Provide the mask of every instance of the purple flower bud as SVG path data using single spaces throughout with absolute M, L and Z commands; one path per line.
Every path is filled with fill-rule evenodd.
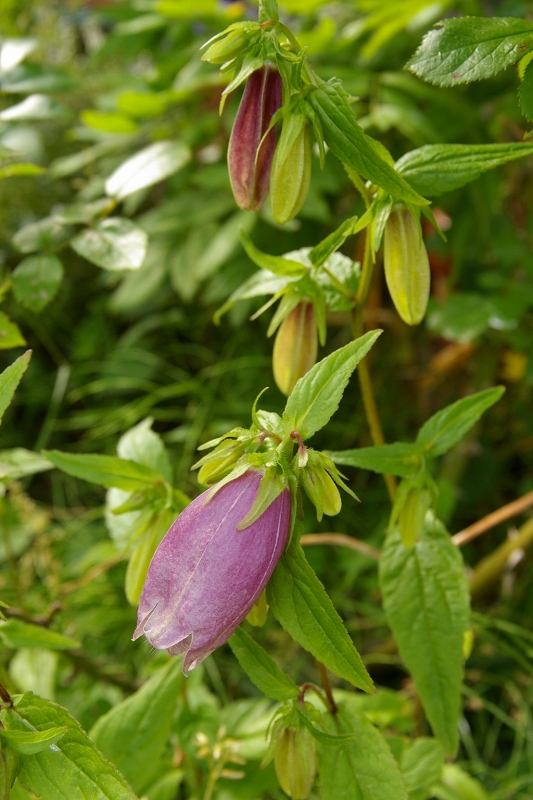
M 251 470 L 223 486 L 209 499 L 212 488 L 197 497 L 178 517 L 159 546 L 151 562 L 139 605 L 137 626 L 132 640 L 144 634 L 155 649 L 167 649 L 171 655 L 186 654 L 183 665 L 184 674 L 196 666 L 228 639 L 254 606 L 264 589 L 285 546 L 290 522 L 290 492 L 285 488 L 259 518 L 243 530 L 237 530 L 237 526 L 251 509 L 257 496 L 262 473 L 256 470 Z
M 282 83 L 280 74 L 269 66 L 264 66 L 252 73 L 248 78 L 232 131 L 228 151 L 228 166 L 231 185 L 236 202 L 241 209 L 254 211 L 260 208 L 268 194 L 271 167 L 276 143 L 276 136 L 274 128 L 268 133 L 258 153 L 258 148 L 274 114 L 281 107 L 282 95 Z

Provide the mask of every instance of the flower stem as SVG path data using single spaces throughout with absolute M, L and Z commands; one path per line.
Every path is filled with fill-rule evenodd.
M 332 715 L 336 714 L 338 710 L 337 706 L 334 700 L 330 683 L 326 668 L 322 663 L 316 660 L 316 664 L 318 669 L 321 681 L 326 697 L 327 697 L 329 710 Z

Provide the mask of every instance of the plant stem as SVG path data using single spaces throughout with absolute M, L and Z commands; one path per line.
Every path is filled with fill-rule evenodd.
M 329 545 L 339 545 L 354 550 L 363 554 L 372 559 L 377 560 L 381 557 L 381 552 L 362 541 L 354 537 L 343 534 L 330 532 L 325 533 L 311 534 L 305 534 L 300 537 L 300 544 L 305 547 L 324 544 Z
M 533 545 L 533 516 L 520 528 L 517 536 L 504 542 L 494 551 L 477 565 L 470 578 L 470 588 L 472 598 L 476 598 L 486 593 L 499 578 L 509 561 L 510 555 L 519 550 L 525 550 Z
M 320 662 L 316 659 L 316 664 L 318 669 L 322 685 L 326 696 L 328 701 L 329 712 L 333 715 L 337 713 L 338 709 L 333 697 L 328 675 L 325 666 Z
M 479 520 L 475 523 L 456 534 L 452 538 L 453 543 L 460 547 L 499 524 L 521 513 L 533 505 L 533 491 L 531 491 L 520 498 L 507 504 Z

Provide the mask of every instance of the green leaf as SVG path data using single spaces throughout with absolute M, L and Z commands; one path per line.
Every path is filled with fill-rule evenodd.
M 153 185 L 182 169 L 189 161 L 191 157 L 191 151 L 185 144 L 179 141 L 158 141 L 141 150 L 118 167 L 106 181 L 105 190 L 108 196 L 121 200 L 139 190 Z
M 414 548 L 405 548 L 396 529 L 387 537 L 380 561 L 380 580 L 386 616 L 398 646 L 401 657 L 412 676 L 426 714 L 447 755 L 454 757 L 458 743 L 458 727 L 463 659 L 463 638 L 469 624 L 469 590 L 461 554 L 458 548 L 454 546 L 446 530 L 438 520 L 430 520 L 428 514 L 423 535 Z
M 170 735 L 173 720 L 179 698 L 179 690 L 183 678 L 180 667 L 182 661 L 172 658 L 164 667 L 160 669 L 134 694 L 115 706 L 98 720 L 90 732 L 91 738 L 99 749 L 121 772 L 140 796 L 162 771 L 162 758 Z
M 356 706 L 355 698 L 346 692 L 337 692 L 335 696 L 338 707 L 338 714 L 323 716 L 324 723 L 330 732 L 338 734 L 346 733 L 355 734 L 354 741 L 339 748 L 327 747 L 321 748 L 319 752 L 319 768 L 323 800 L 339 800 L 345 798 L 351 800 L 408 800 L 406 789 L 398 766 L 383 736 Z
M 300 263 L 281 256 L 274 256 L 264 253 L 256 248 L 252 241 L 245 231 L 241 231 L 241 242 L 244 249 L 249 257 L 256 265 L 277 275 L 285 277 L 300 277 L 307 274 L 308 268 Z
M 232 293 L 228 299 L 215 313 L 213 317 L 215 324 L 219 324 L 221 317 L 235 305 L 239 301 L 266 295 L 274 295 L 286 287 L 289 281 L 285 278 L 269 274 L 263 271 L 259 271 L 253 275 Z
M 449 19 L 441 22 L 425 36 L 419 48 L 407 66 L 413 73 L 427 81 L 440 86 L 450 86 L 474 81 L 491 77 L 516 62 L 533 49 L 533 21 L 514 18 L 498 18 L 465 17 Z
M 55 217 L 47 217 L 37 222 L 29 224 L 18 230 L 13 237 L 13 244 L 21 253 L 30 253 L 54 249 L 66 240 L 69 235 L 69 230 L 62 225 Z
M 400 174 L 404 176 L 415 189 L 427 196 L 435 196 L 457 189 L 478 178 L 482 173 L 510 161 L 533 154 L 533 143 L 519 143 L 466 145 L 460 144 L 447 144 L 427 145 L 407 153 L 396 162 L 396 168 Z
M 240 626 L 235 631 L 228 641 L 231 648 L 240 665 L 257 688 L 266 696 L 274 700 L 285 701 L 298 697 L 300 691 L 298 686 L 281 670 L 262 647 L 251 638 Z
M 32 94 L 20 102 L 7 108 L 0 113 L 0 121 L 4 122 L 15 121 L 44 120 L 62 118 L 70 116 L 70 113 L 67 108 L 55 100 L 43 94 Z
M 283 423 L 287 433 L 297 429 L 303 439 L 306 439 L 325 426 L 338 407 L 344 391 L 352 374 L 360 360 L 365 356 L 381 333 L 379 330 L 370 332 L 332 353 L 317 364 L 302 378 L 298 381 L 287 401 L 283 415 Z
M 77 478 L 101 485 L 107 488 L 115 487 L 128 491 L 151 487 L 155 484 L 164 482 L 163 476 L 157 471 L 142 464 L 116 457 L 92 454 L 80 455 L 57 451 L 43 451 L 45 457 L 61 470 Z
M 80 117 L 83 124 L 90 128 L 107 133 L 118 134 L 131 134 L 137 132 L 138 128 L 137 123 L 125 114 L 113 112 L 103 112 L 92 109 L 88 109 L 81 112 Z
M 81 203 L 73 203 L 64 207 L 53 215 L 56 220 L 63 224 L 90 224 L 95 217 L 107 215 L 115 206 L 113 199 L 106 198 L 102 198 L 95 201 Z
M 53 464 L 49 461 L 37 453 L 21 448 L 16 448 L 9 450 L 0 450 L 0 480 L 16 480 L 27 475 L 31 475 L 48 470 L 53 468 Z
M 12 274 L 14 298 L 25 307 L 34 312 L 39 312 L 51 301 L 56 294 L 63 278 L 64 271 L 61 261 L 54 256 L 31 256 L 21 261 Z
M 51 728 L 43 732 L 36 732 L 16 730 L 8 730 L 0 729 L 0 737 L 7 742 L 9 746 L 19 754 L 28 755 L 38 753 L 48 748 L 61 739 L 68 729 L 67 727 Z
M 519 101 L 522 112 L 529 121 L 533 120 L 533 64 L 531 61 L 526 68 L 519 90 Z
M 433 457 L 441 455 L 460 441 L 486 410 L 499 400 L 505 391 L 504 387 L 499 386 L 488 389 L 462 399 L 446 407 L 434 415 L 423 425 L 418 434 L 416 442 L 428 456 Z
M 0 637 L 7 646 L 14 649 L 21 648 L 40 648 L 54 650 L 78 649 L 81 645 L 75 640 L 43 627 L 23 622 L 17 619 L 11 618 L 4 622 L 0 622 Z
M 75 719 L 61 706 L 30 693 L 17 697 L 16 710 L 6 710 L 5 715 L 5 725 L 10 730 L 44 732 L 66 726 L 67 731 L 55 745 L 31 756 L 20 755 L 21 769 L 18 777 L 20 782 L 36 795 L 47 800 L 116 800 L 137 800 L 136 795 L 113 764 L 104 758 Z
M 326 733 L 312 724 L 309 718 L 296 706 L 295 710 L 299 718 L 303 724 L 311 733 L 314 738 L 323 745 L 330 747 L 339 747 L 351 742 L 356 738 L 356 734 L 352 733 L 342 734 L 332 734 Z
M 20 64 L 13 69 L 0 72 L 0 91 L 7 93 L 20 94 L 47 93 L 69 91 L 77 82 L 63 70 L 37 64 Z
M 71 240 L 71 246 L 77 253 L 98 266 L 111 271 L 137 269 L 142 265 L 145 258 L 148 240 L 147 234 L 128 219 L 117 217 L 110 217 L 96 223 L 94 227 L 81 232 Z
M 325 141 L 333 154 L 363 177 L 386 191 L 396 199 L 416 205 L 425 205 L 429 202 L 416 193 L 409 185 L 382 156 L 379 144 L 365 133 L 357 123 L 346 93 L 338 84 L 327 83 L 309 92 L 307 97 L 323 128 Z
M 0 422 L 2 419 L 5 411 L 11 402 L 16 389 L 29 364 L 32 350 L 28 350 L 23 355 L 18 358 L 0 374 Z M 0 322 L 0 334 L 1 332 L 1 320 Z
M 348 237 L 354 233 L 358 217 L 354 216 L 345 220 L 338 228 L 317 245 L 311 249 L 308 255 L 312 264 L 317 265 L 322 265 L 345 241 Z
M 272 20 L 278 21 L 279 17 L 278 10 L 278 5 L 277 0 L 259 0 L 258 20 L 262 23 Z
M 1 179 L 19 176 L 30 176 L 39 175 L 46 171 L 44 168 L 30 163 L 15 163 L 0 168 L 0 179 Z
M 408 791 L 410 800 L 424 800 L 431 795 L 431 789 L 440 779 L 444 763 L 444 754 L 438 740 L 426 737 L 420 737 L 411 742 L 403 752 L 400 760 L 400 764 L 405 784 Z
M 383 474 L 395 475 L 399 477 L 407 477 L 415 473 L 420 469 L 421 463 L 422 448 L 416 444 L 399 442 L 393 444 L 340 451 L 325 451 L 327 455 L 337 464 L 355 467 L 370 470 Z
M 4 312 L 0 312 L 0 350 L 5 349 L 9 349 L 23 346 L 27 344 L 17 324 L 12 321 Z
M 281 557 L 267 587 L 267 599 L 274 615 L 289 634 L 303 647 L 335 674 L 367 692 L 374 692 L 374 687 L 357 651 L 322 584 L 306 560 L 301 547 L 294 540 Z

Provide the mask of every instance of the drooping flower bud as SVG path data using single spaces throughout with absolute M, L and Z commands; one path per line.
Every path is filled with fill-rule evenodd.
M 298 380 L 306 374 L 316 362 L 318 345 L 317 338 L 317 326 L 313 304 L 302 300 L 285 318 L 278 329 L 273 350 L 273 368 L 274 378 L 278 387 L 283 394 L 289 396 Z
M 427 252 L 423 241 L 419 222 L 407 207 L 399 205 L 393 209 L 385 225 L 384 242 L 384 266 L 387 285 L 396 309 L 403 321 L 410 325 L 416 325 L 423 319 L 427 306 L 430 287 L 430 270 Z
M 202 48 L 209 47 L 202 56 L 202 60 L 215 64 L 223 64 L 238 56 L 245 47 L 249 47 L 260 34 L 261 29 L 257 22 L 239 22 L 231 25 L 223 32 L 210 39 Z
M 286 487 L 277 495 L 262 514 L 244 529 L 238 530 L 238 526 L 254 506 L 263 474 L 257 470 L 251 470 L 215 490 L 208 490 L 195 499 L 178 517 L 159 546 L 152 560 L 140 601 L 134 640 L 144 634 L 154 648 L 167 650 L 172 655 L 185 654 L 182 671 L 186 674 L 226 641 L 257 601 L 264 589 L 284 548 L 290 524 L 290 492 Z
M 198 473 L 198 481 L 201 485 L 210 486 L 217 482 L 223 477 L 230 472 L 233 466 L 242 453 L 242 447 L 233 444 L 233 446 L 225 447 L 221 453 L 219 458 L 213 459 L 203 464 Z
M 270 201 L 273 218 L 279 224 L 283 224 L 292 219 L 297 215 L 305 200 L 309 188 L 311 172 L 311 143 L 307 120 L 304 115 L 290 113 L 285 117 L 279 142 L 275 150 L 270 179 Z
M 273 116 L 282 104 L 282 84 L 280 75 L 276 70 L 268 66 L 264 66 L 249 75 L 231 134 L 228 150 L 228 167 L 231 186 L 237 204 L 241 209 L 254 211 L 260 208 L 268 194 L 270 173 L 276 142 L 275 128 L 271 129 L 261 144 Z
M 431 503 L 431 496 L 429 491 L 423 487 L 416 487 L 409 490 L 398 517 L 398 525 L 401 538 L 405 547 L 410 548 L 414 547 L 422 534 L 425 517 Z
M 317 518 L 320 522 L 324 513 L 329 516 L 335 516 L 341 511 L 342 503 L 339 491 L 335 483 L 324 467 L 319 463 L 312 463 L 302 470 L 301 475 L 301 481 L 306 493 L 315 506 L 317 513 Z
M 283 791 L 294 800 L 306 800 L 310 793 L 314 782 L 316 771 L 316 750 L 314 738 L 307 728 L 286 727 L 281 736 L 274 760 L 276 774 Z

